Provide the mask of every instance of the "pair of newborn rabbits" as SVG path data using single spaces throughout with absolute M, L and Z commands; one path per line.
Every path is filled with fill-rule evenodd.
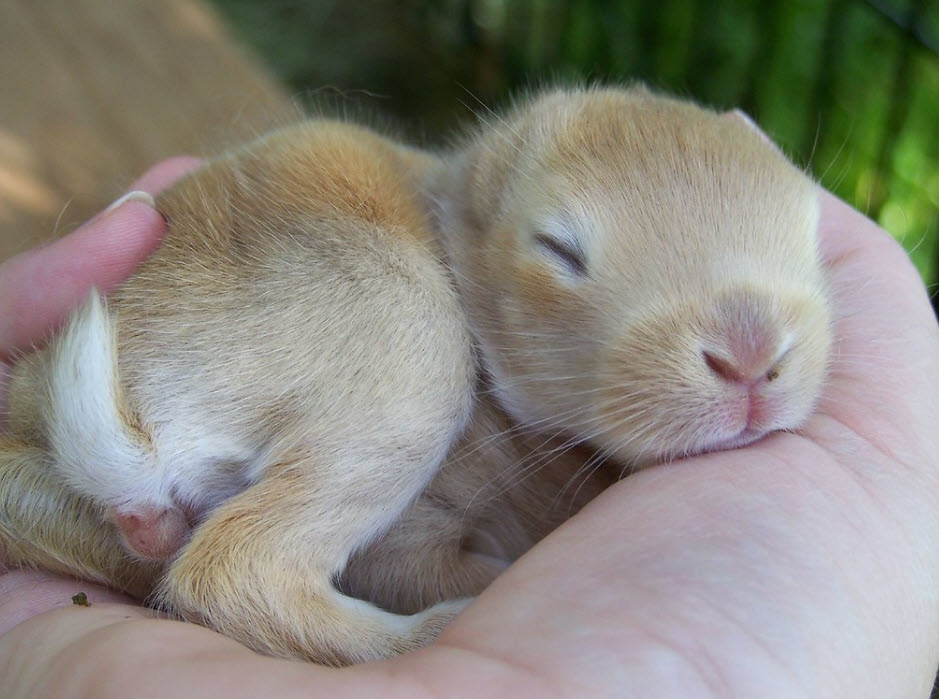
M 830 316 L 816 242 L 816 185 L 743 122 L 635 87 L 549 90 L 536 94 L 438 158 L 347 123 L 315 120 L 291 126 L 216 158 L 159 196 L 157 206 L 170 226 L 163 246 L 105 302 L 94 294 L 49 345 L 17 362 L 10 389 L 10 430 L 0 441 L 0 545 L 13 560 L 106 583 L 269 654 L 337 665 L 372 660 L 425 645 L 506 566 L 629 468 L 752 442 L 771 431 L 799 427 L 817 402 L 830 351 Z

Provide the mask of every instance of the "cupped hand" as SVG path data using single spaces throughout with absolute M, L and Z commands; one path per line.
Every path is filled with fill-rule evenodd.
M 619 482 L 511 567 L 427 649 L 380 663 L 337 670 L 261 657 L 204 628 L 152 617 L 140 607 L 107 603 L 91 591 L 92 607 L 71 606 L 76 583 L 63 581 L 58 603 L 29 606 L 28 595 L 0 591 L 0 622 L 27 618 L 0 638 L 0 697 L 28 697 L 377 696 L 700 697 L 927 697 L 939 655 L 939 332 L 922 285 L 902 249 L 877 226 L 824 191 L 820 239 L 828 267 L 837 322 L 835 355 L 821 407 L 800 434 L 777 434 L 745 449 L 698 457 L 644 471 Z M 7 353 L 41 336 L 81 294 L 63 305 L 46 306 L 48 322 L 11 333 L 10 299 L 23 290 L 0 293 L 0 342 Z M 153 215 L 134 203 L 127 222 Z M 17 277 L 3 268 L 0 287 Z M 158 221 L 150 229 L 154 245 L 162 229 Z

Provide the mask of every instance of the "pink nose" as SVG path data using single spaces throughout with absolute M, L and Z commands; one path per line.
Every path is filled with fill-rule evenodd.
M 712 372 L 725 381 L 752 387 L 766 381 L 771 381 L 778 377 L 778 370 L 775 363 L 769 366 L 766 361 L 753 361 L 750 357 L 735 355 L 728 357 L 722 356 L 706 350 L 702 352 L 705 362 Z
M 721 308 L 723 317 L 719 323 L 720 330 L 705 341 L 701 350 L 704 361 L 713 374 L 726 382 L 744 385 L 751 388 L 766 381 L 771 381 L 778 376 L 780 360 L 788 349 L 786 340 L 780 337 L 776 325 L 760 305 L 743 303 L 739 301 L 728 308 Z
M 757 352 L 732 354 L 728 357 L 720 356 L 708 351 L 703 351 L 704 360 L 710 370 L 722 380 L 736 389 L 732 400 L 733 410 L 741 421 L 744 429 L 757 429 L 764 423 L 769 414 L 772 401 L 767 398 L 760 389 L 764 384 L 774 380 L 778 374 L 777 361 L 770 364 L 763 358 L 767 355 Z

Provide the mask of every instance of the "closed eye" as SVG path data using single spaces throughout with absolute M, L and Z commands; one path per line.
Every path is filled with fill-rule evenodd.
M 536 234 L 534 238 L 535 242 L 543 252 L 547 253 L 574 275 L 582 277 L 587 276 L 587 264 L 581 251 L 551 236 L 544 234 Z

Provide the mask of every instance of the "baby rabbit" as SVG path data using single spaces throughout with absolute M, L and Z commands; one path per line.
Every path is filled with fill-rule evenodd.
M 0 542 L 17 559 L 144 592 L 160 574 L 160 564 L 138 558 L 172 558 L 156 589 L 158 603 L 267 653 L 339 664 L 378 658 L 427 643 L 473 594 L 623 471 L 700 452 L 743 446 L 774 430 L 798 428 L 815 406 L 830 355 L 830 311 L 816 241 L 816 186 L 746 125 L 689 104 L 633 88 L 547 90 L 479 129 L 440 162 L 348 125 L 315 121 L 278 133 L 211 163 L 159 199 L 171 229 L 163 248 L 104 305 L 94 297 L 49 348 L 19 363 L 12 387 L 13 433 L 0 444 Z
M 350 555 L 389 528 L 426 486 L 469 417 L 474 373 L 470 339 L 458 298 L 417 194 L 417 175 L 432 159 L 349 124 L 314 121 L 278 132 L 212 162 L 158 198 L 170 228 L 162 247 L 105 304 L 94 295 L 48 348 L 18 362 L 11 384 L 11 438 L 4 443 L 3 500 L 16 500 L 6 470 L 46 470 L 114 522 L 128 552 L 146 559 L 166 559 L 194 531 L 163 575 L 155 593 L 156 602 L 190 620 L 199 621 L 267 653 L 337 664 L 373 659 L 427 643 L 460 606 L 454 602 L 407 620 L 338 593 L 333 582 Z M 118 584 L 137 575 L 132 559 L 121 562 L 112 543 L 100 530 L 95 535 L 120 565 L 98 577 Z M 71 530 L 72 549 L 49 554 L 82 561 L 83 532 Z M 47 510 L 45 527 L 70 530 L 58 512 Z M 16 552 L 16 540 L 2 544 Z
M 412 612 L 438 600 L 477 593 L 502 561 L 515 559 L 625 470 L 703 452 L 744 446 L 775 430 L 795 429 L 810 415 L 820 393 L 831 351 L 830 311 L 816 244 L 817 210 L 815 185 L 743 122 L 636 88 L 547 91 L 483 126 L 448 161 L 447 175 L 432 182 L 439 232 L 470 323 L 480 362 L 480 388 L 472 422 L 423 496 L 384 537 L 352 559 L 346 575 L 348 591 L 400 612 Z

